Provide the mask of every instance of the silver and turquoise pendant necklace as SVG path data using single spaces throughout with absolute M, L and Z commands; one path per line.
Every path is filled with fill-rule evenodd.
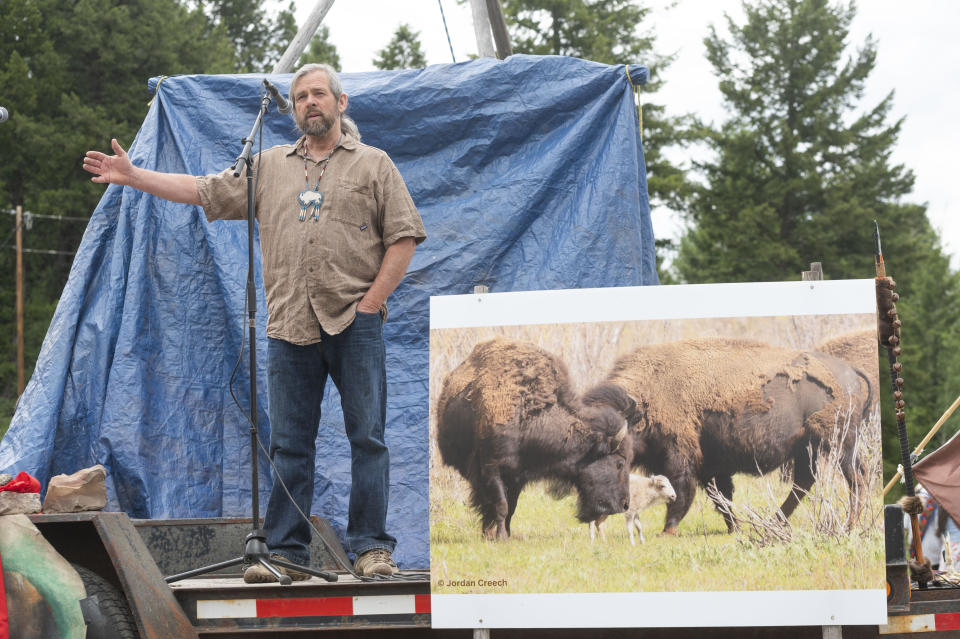
M 308 210 L 310 211 L 309 218 L 315 222 L 319 222 L 319 214 L 324 198 L 324 194 L 319 189 L 320 183 L 332 155 L 342 139 L 342 132 L 335 146 L 324 160 L 317 182 L 313 189 L 309 187 L 308 164 L 308 159 L 304 155 L 305 188 L 298 195 L 298 201 L 300 208 L 300 212 L 298 218 L 300 222 L 304 222 L 308 216 Z

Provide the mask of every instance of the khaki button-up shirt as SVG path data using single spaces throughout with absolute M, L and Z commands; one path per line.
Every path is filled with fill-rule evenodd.
M 301 346 L 321 341 L 321 329 L 331 335 L 342 331 L 353 322 L 356 307 L 378 274 L 386 249 L 399 238 L 412 237 L 420 244 L 426 236 L 423 224 L 399 172 L 385 152 L 344 135 L 325 166 L 306 157 L 303 137 L 294 145 L 279 145 L 262 152 L 253 162 L 258 173 L 255 192 L 268 314 L 267 335 Z M 246 219 L 246 176 L 235 178 L 230 168 L 222 172 L 197 178 L 197 188 L 208 221 Z M 308 207 L 305 221 L 299 221 L 301 210 L 298 194 L 315 189 L 324 194 L 318 220 L 313 220 Z

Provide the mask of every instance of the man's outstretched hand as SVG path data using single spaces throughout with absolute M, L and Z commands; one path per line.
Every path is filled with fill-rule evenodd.
M 88 151 L 84 157 L 83 169 L 95 175 L 90 179 L 96 183 L 109 183 L 123 185 L 129 185 L 133 183 L 134 168 L 126 152 L 119 144 L 116 139 L 111 139 L 111 145 L 116 155 L 110 156 L 98 151 Z
M 109 156 L 99 151 L 88 151 L 84 157 L 83 169 L 95 175 L 90 179 L 96 183 L 106 183 L 131 186 L 144 192 L 170 201 L 195 205 L 201 205 L 196 179 L 192 175 L 160 172 L 134 166 L 126 153 L 115 138 L 110 143 L 116 155 Z

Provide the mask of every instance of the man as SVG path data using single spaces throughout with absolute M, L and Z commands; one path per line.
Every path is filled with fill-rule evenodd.
M 382 324 L 386 316 L 386 300 L 404 276 L 417 244 L 425 239 L 424 227 L 397 169 L 383 151 L 360 143 L 356 125 L 344 114 L 349 100 L 334 69 L 326 65 L 310 64 L 297 71 L 291 82 L 290 96 L 295 122 L 304 135 L 293 145 L 280 145 L 262 152 L 254 163 L 258 176 L 256 197 L 268 313 L 268 388 L 271 431 L 270 453 L 278 474 L 303 512 L 310 513 L 314 486 L 315 446 L 324 388 L 328 375 L 340 392 L 346 431 L 351 446 L 352 476 L 347 533 L 348 550 L 356 554 L 355 570 L 361 575 L 391 575 L 398 569 L 391 556 L 397 541 L 385 530 L 389 485 L 389 456 L 384 441 L 386 377 Z M 92 150 L 85 155 L 84 169 L 94 174 L 93 182 L 128 185 L 169 200 L 202 206 L 208 220 L 246 219 L 246 179 L 233 177 L 232 169 L 203 177 L 162 173 L 134 167 L 117 141 L 112 139 L 113 157 Z M 303 566 L 309 563 L 310 529 L 275 479 L 264 519 L 270 553 Z M 274 577 L 257 563 L 243 574 L 247 582 L 274 581 Z M 287 571 L 293 580 L 310 577 L 302 572 Z

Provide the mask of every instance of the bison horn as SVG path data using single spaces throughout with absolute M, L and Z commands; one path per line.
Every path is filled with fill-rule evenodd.
M 635 398 L 631 395 L 627 394 L 628 408 L 626 414 L 631 417 L 635 416 L 637 412 L 640 405 Z
M 621 445 L 624 440 L 627 434 L 628 430 L 627 424 L 625 423 L 615 435 L 614 440 L 617 448 Z

